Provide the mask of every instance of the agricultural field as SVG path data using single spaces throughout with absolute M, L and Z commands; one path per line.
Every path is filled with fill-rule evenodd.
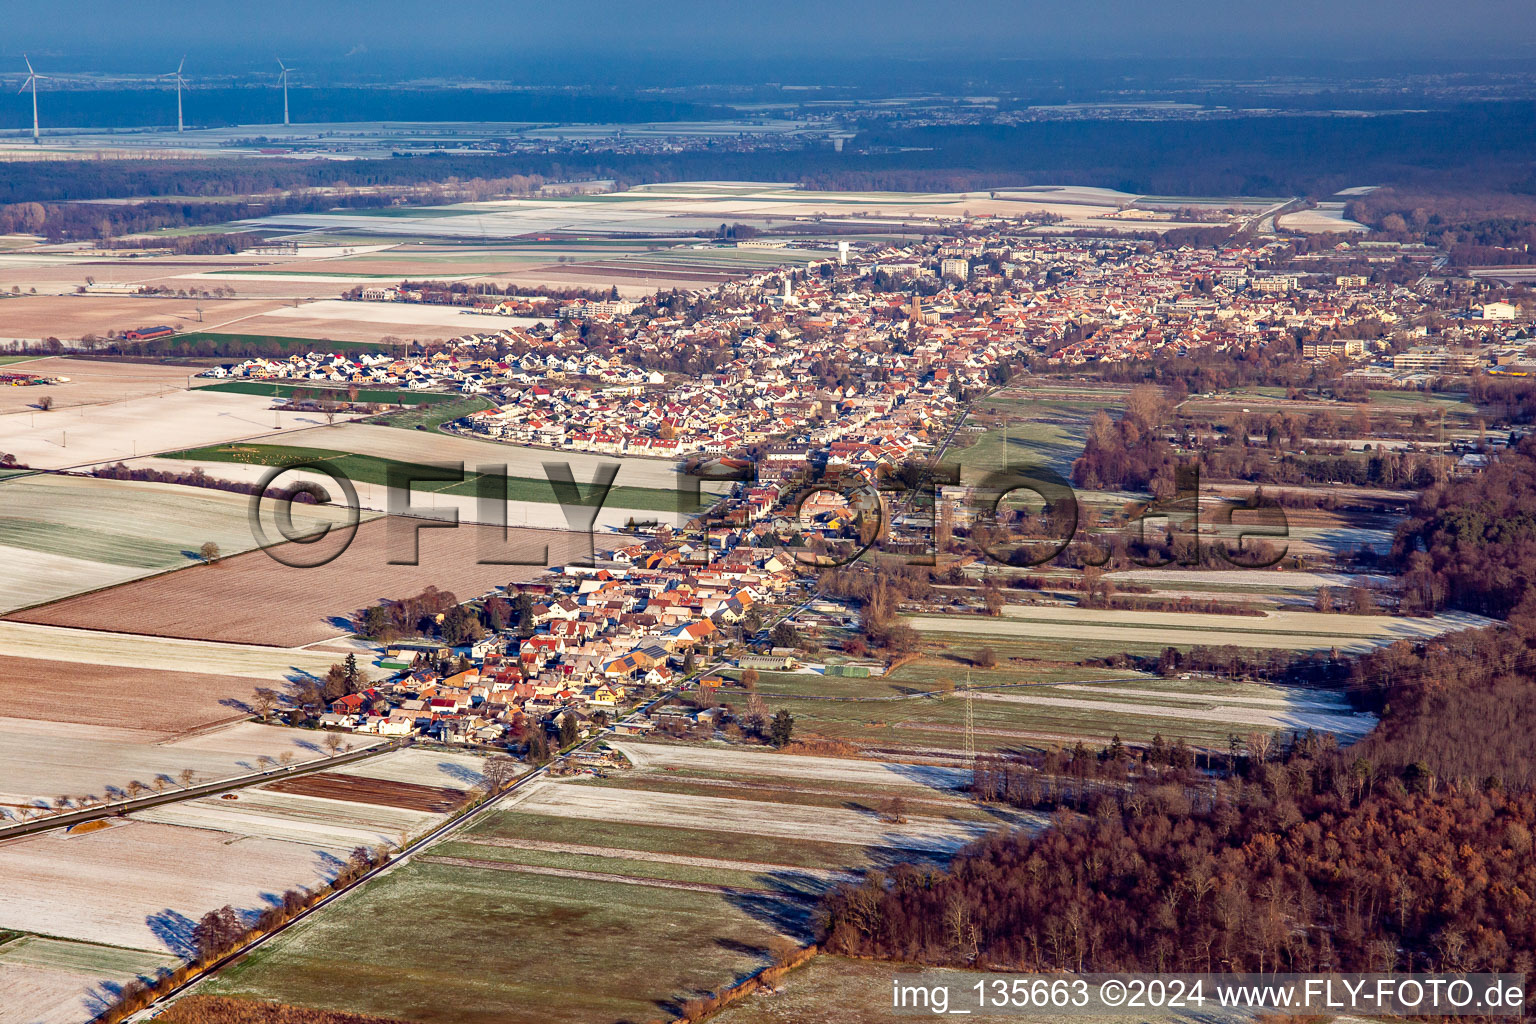
M 328 771 L 165 806 L 0 844 L 0 982 L 7 996 L 0 1004 L 0 1020 L 17 1024 L 79 1024 L 95 1014 L 127 980 L 172 968 L 190 952 L 191 928 L 202 913 L 228 903 L 247 915 L 263 909 L 287 889 L 308 887 L 331 879 L 356 845 L 396 845 L 437 824 L 467 796 L 467 788 L 481 780 L 475 755 L 415 748 L 388 752 Z M 296 792 L 314 781 L 333 784 L 328 796 Z M 314 734 L 270 729 L 307 742 Z M 49 933 L 54 939 L 21 934 L 29 931 Z
M 421 748 L 414 748 L 389 752 L 380 756 L 350 763 L 334 770 L 334 774 L 361 779 L 403 783 L 416 786 L 457 788 L 462 790 L 482 785 L 485 781 L 481 771 L 485 759 L 477 755 Z
M 0 806 L 10 818 L 23 808 L 45 805 L 58 798 L 112 798 L 114 789 L 125 790 L 133 781 L 174 791 L 182 770 L 193 769 L 200 784 L 248 774 L 265 769 L 263 760 L 291 755 L 297 765 L 326 757 L 316 733 L 243 721 L 166 740 L 156 733 L 130 728 L 80 725 L 72 722 L 0 718 Z M 369 737 L 358 737 L 359 745 L 371 742 Z
M 510 477 L 544 480 L 543 464 L 548 461 L 567 462 L 578 482 L 591 481 L 599 464 L 622 464 L 614 483 L 615 492 L 629 487 L 671 491 L 677 487 L 678 474 L 672 460 L 615 457 L 589 453 L 556 451 L 525 447 L 427 431 L 417 431 L 404 435 L 388 428 L 365 423 L 346 423 L 335 426 L 300 432 L 283 437 L 279 443 L 412 463 L 463 462 L 468 472 L 487 464 L 507 464 Z
M 986 473 L 1021 466 L 1046 466 L 1069 478 L 1072 462 L 1082 455 L 1088 424 L 1096 412 L 1113 407 L 1123 396 L 1125 390 L 1107 386 L 1089 393 L 1062 386 L 1005 387 L 976 402 L 965 426 L 946 455 L 945 461 L 962 465 L 962 482 Z M 977 435 L 971 427 L 986 428 Z
M 1345 203 L 1340 201 L 1318 203 L 1315 208 L 1281 215 L 1276 220 L 1276 226 L 1282 230 L 1304 233 L 1364 233 L 1370 229 L 1365 225 L 1347 218 L 1344 212 Z
M 1318 650 L 1363 651 L 1404 639 L 1419 639 L 1491 624 L 1491 620 L 1470 613 L 1448 612 L 1429 618 L 1406 618 L 1381 615 L 1353 616 L 1286 610 L 1267 610 L 1257 616 L 1085 609 L 1074 606 L 1009 606 L 1000 618 L 958 615 L 909 617 L 908 622 L 922 634 L 961 635 L 981 645 L 989 638 L 1115 641 L 1127 650 L 1149 645 L 1155 648 L 1228 645 L 1301 651 Z
M 428 1024 L 496 1024 L 638 1020 L 674 1016 L 681 999 L 727 983 L 760 967 L 777 932 L 773 918 L 748 902 L 688 890 L 535 875 L 417 860 L 393 870 L 233 966 L 199 991 L 404 1018 Z
M 0 705 L 6 718 L 47 722 L 65 720 L 87 726 L 116 727 L 128 726 L 160 739 L 217 722 L 244 717 L 248 714 L 239 707 L 262 682 L 248 677 L 159 669 L 88 664 L 76 661 L 0 656 Z M 269 683 L 279 689 L 276 679 Z
M 467 599 L 508 583 L 531 579 L 551 564 L 561 564 L 586 552 L 587 538 L 575 533 L 515 530 L 511 549 L 536 565 L 481 564 L 480 558 L 500 550 L 499 532 L 489 527 L 463 526 L 456 529 L 420 529 L 414 550 L 410 539 L 415 521 L 396 522 L 403 536 L 391 537 L 387 520 L 377 519 L 361 524 L 351 545 L 332 562 L 314 570 L 281 564 L 261 550 L 30 609 L 13 617 L 20 622 L 75 628 L 104 628 L 119 632 L 232 643 L 299 647 L 350 633 L 349 614 L 382 600 L 410 596 L 430 585 Z M 390 558 L 408 559 L 417 554 L 415 565 L 390 564 Z
M 87 468 L 195 446 L 259 437 L 270 438 L 301 428 L 326 425 L 322 414 L 273 410 L 270 398 L 215 392 L 202 388 L 185 391 L 187 376 L 182 374 L 183 388 L 162 389 L 159 394 L 39 411 L 15 409 L 0 415 L 0 437 L 4 437 L 5 450 L 21 464 L 39 469 Z M 51 387 L 0 388 L 15 402 L 35 403 L 40 393 L 53 391 Z
M 415 836 L 439 820 L 442 813 L 401 806 L 408 792 L 412 803 L 416 794 L 402 789 L 399 783 L 382 783 L 372 789 L 374 798 L 366 801 L 339 797 L 340 788 L 309 782 L 316 776 L 306 775 L 228 794 L 166 804 L 133 813 L 136 820 L 225 833 L 242 838 L 291 842 L 326 850 L 341 858 L 357 846 L 397 845 L 405 836 Z M 395 804 L 380 803 L 386 796 L 394 798 Z M 322 796 L 315 792 L 323 788 L 333 795 Z
M 974 823 L 914 816 L 908 825 L 898 830 L 877 816 L 855 810 L 806 806 L 628 788 L 610 788 L 558 783 L 536 783 L 522 789 L 510 808 L 528 813 L 656 826 L 679 821 L 707 821 L 714 827 L 777 839 L 829 839 L 857 846 L 884 846 L 929 853 L 949 853 L 986 832 L 985 827 Z
M 76 407 L 118 403 L 137 398 L 153 397 L 186 388 L 189 372 L 184 368 L 150 363 L 112 362 L 60 357 L 36 357 L 7 367 L 6 372 L 24 373 L 47 377 L 69 377 L 68 383 L 45 385 L 0 387 L 0 415 L 19 412 L 35 413 L 38 400 L 48 396 L 56 412 Z
M 1124 742 L 1141 745 L 1159 733 L 1170 743 L 1179 738 L 1199 747 L 1224 748 L 1231 733 L 1328 731 L 1347 741 L 1364 734 L 1374 723 L 1373 716 L 1355 713 L 1337 693 L 1208 680 L 1164 680 L 1128 673 L 1042 673 L 1030 667 L 1003 665 L 988 671 L 934 661 L 918 681 L 826 677 L 816 673 L 763 673 L 757 688 L 771 712 L 786 709 L 795 717 L 797 735 L 840 740 L 877 751 L 941 759 L 957 758 L 964 738 L 967 699 L 947 690 L 958 684 L 972 686 L 975 742 L 978 750 L 1048 749 L 1083 742 L 1102 746 L 1118 735 Z M 899 668 L 897 675 L 906 673 L 921 661 Z
M 25 935 L 7 942 L 0 938 L 0 989 L 6 996 L 0 1003 L 0 1024 L 79 1024 L 97 1014 L 126 982 L 134 979 L 151 980 L 162 972 L 173 968 L 178 961 L 174 956 L 30 935 Z
M 10 621 L 0 621 L 0 657 L 8 657 L 104 666 L 159 672 L 182 672 L 243 677 L 251 681 L 249 686 L 283 683 L 304 674 L 320 675 L 340 658 L 335 651 L 288 649 L 278 647 L 200 641 L 161 636 L 142 636 L 80 628 L 64 628 Z
M 212 383 L 198 385 L 199 390 L 243 394 L 284 399 L 291 398 L 296 391 L 311 399 L 331 399 L 337 401 L 353 401 L 348 389 L 315 385 L 288 384 L 254 380 L 223 380 Z M 359 389 L 355 401 L 388 405 L 427 406 L 461 401 L 460 396 L 444 393 L 379 388 L 375 389 Z
M 226 491 L 156 483 L 36 474 L 11 477 L 0 483 L 0 613 L 199 563 L 202 544 L 213 541 L 226 556 L 257 546 L 249 518 L 251 497 Z M 301 532 L 342 521 L 347 513 L 340 508 L 297 504 L 293 510 L 294 527 Z
M 12 340 L 36 341 L 52 337 L 71 342 L 91 333 L 104 338 L 111 332 L 164 324 L 180 330 L 201 329 L 256 316 L 281 304 L 271 299 L 203 299 L 184 297 L 104 294 L 81 295 L 31 294 L 6 298 L 3 325 L 0 329 L 0 342 Z M 132 277 L 135 285 L 163 282 L 186 272 L 184 264 L 170 275 L 148 263 L 126 266 L 120 261 L 108 267 L 86 265 L 21 268 L 10 266 L 0 267 L 0 283 L 8 289 L 17 278 L 32 282 L 24 287 L 38 287 L 40 292 L 80 282 L 90 275 L 104 281 L 111 274 L 119 275 L 119 283 L 127 284 L 123 277 Z M 203 307 L 201 323 L 197 307 Z
M 411 487 L 413 495 L 466 499 L 476 497 L 480 485 L 478 469 L 507 465 L 506 502 L 519 505 L 559 505 L 559 498 L 544 469 L 544 463 L 574 464 L 574 474 L 588 468 L 591 476 L 576 478 L 583 492 L 595 477 L 599 457 L 488 444 L 444 434 L 405 433 L 367 424 L 366 429 L 388 431 L 383 439 L 369 438 L 362 443 L 367 447 L 389 449 L 388 441 L 398 439 L 396 450 L 403 454 L 441 442 L 442 454 L 422 460 L 405 461 L 395 457 L 285 444 L 239 443 L 213 446 L 174 453 L 168 459 L 202 466 L 209 475 L 233 475 L 219 468 L 222 464 L 263 467 L 324 463 L 353 482 L 366 508 L 387 507 L 388 475 L 393 472 L 423 478 Z M 662 479 L 660 465 L 669 476 L 669 489 L 616 484 L 606 494 L 603 508 L 641 509 L 654 519 L 657 512 L 697 512 L 691 500 L 676 488 L 678 476 L 674 470 L 653 460 L 631 459 L 607 464 L 621 466 L 618 477 L 646 476 Z M 303 440 L 324 442 L 332 440 L 332 431 L 322 435 L 306 435 Z M 435 479 L 443 470 L 430 468 L 435 464 L 451 472 L 448 480 Z M 356 438 L 337 437 L 342 444 L 357 444 Z M 473 463 L 455 456 L 474 455 Z M 454 467 L 462 468 L 459 477 L 453 477 Z
M 818 956 L 786 975 L 772 994 L 754 994 L 711 1019 L 716 1024 L 904 1024 L 915 1019 L 911 1011 L 898 1013 L 889 1009 L 892 1002 L 891 986 L 893 974 L 905 972 L 895 965 L 830 956 Z M 1059 1015 L 1014 1011 L 1005 1015 L 969 1013 L 964 1019 L 992 1024 L 1055 1024 L 1062 1019 Z M 938 979 L 947 979 L 952 993 L 968 992 L 977 979 L 962 970 L 934 969 L 930 972 Z M 1107 1015 L 1076 1019 L 1093 1024 L 1139 1024 L 1147 1018 L 1131 1015 L 1116 1017 Z M 1203 1014 L 1201 1020 L 1219 1020 L 1216 1014 Z M 939 1016 L 925 1012 L 920 1016 Z
M 229 333 L 267 333 L 283 336 L 375 344 L 385 337 L 413 340 L 445 339 L 474 332 L 492 332 L 513 326 L 537 323 L 532 319 L 472 313 L 460 308 L 406 303 L 361 302 L 336 299 L 322 299 L 296 306 L 283 305 L 227 325 Z M 367 277 L 331 277 L 314 278 L 315 283 L 329 283 L 336 291 L 371 280 Z M 230 272 L 209 275 L 209 281 L 240 286 L 251 274 Z M 282 270 L 282 280 L 304 280 L 302 272 Z M 210 333 L 219 333 L 222 328 L 213 328 Z M 399 276 L 385 279 L 398 282 Z
M 495 408 L 495 404 L 490 400 L 481 396 L 467 396 L 440 403 L 433 403 L 386 414 L 370 422 L 397 428 L 414 430 L 419 429 L 432 431 L 451 421 L 485 409 Z
M 363 233 L 388 238 L 499 240 L 534 234 L 573 232 L 587 235 L 648 234 L 673 235 L 716 228 L 721 222 L 749 222 L 763 229 L 793 225 L 797 219 L 811 217 L 852 220 L 869 230 L 878 230 L 881 222 L 991 214 L 1007 217 L 1045 211 L 1068 217 L 1068 226 L 1093 226 L 1136 196 L 1110 190 L 1069 187 L 969 193 L 817 192 L 782 185 L 729 182 L 688 182 L 645 185 L 618 193 L 572 197 L 538 197 L 460 204 L 450 208 L 414 208 L 397 216 L 371 216 L 371 211 L 276 215 L 252 221 L 261 227 Z M 1181 225 L 1172 221 L 1134 222 L 1135 229 L 1165 229 Z M 1126 228 L 1126 222 L 1107 220 L 1101 226 Z
M 54 831 L 12 841 L 0 846 L 0 927 L 178 956 L 190 953 L 191 928 L 204 912 L 229 904 L 249 913 L 267 906 L 269 896 L 333 877 L 340 864 L 333 849 L 252 837 L 233 841 L 228 833 L 129 819 L 99 830 L 71 833 Z
M 893 860 L 942 858 L 966 837 L 999 827 L 1035 827 L 1036 815 L 979 812 L 952 789 L 959 775 L 949 770 L 712 747 L 687 747 L 637 741 L 613 744 L 635 767 L 525 786 L 485 815 L 269 944 L 202 988 L 211 994 L 267 999 L 328 1009 L 390 1014 L 431 1024 L 646 1020 L 675 1017 L 686 999 L 713 992 L 767 964 L 776 946 L 809 938 L 814 897 L 827 886 Z M 897 794 L 910 802 L 906 822 L 885 821 L 879 809 Z M 453 1001 L 431 994 L 452 983 Z

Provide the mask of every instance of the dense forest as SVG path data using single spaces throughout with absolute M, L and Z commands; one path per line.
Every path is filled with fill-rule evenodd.
M 1346 215 L 1390 236 L 1424 241 L 1449 250 L 1456 266 L 1471 266 L 1523 264 L 1530 262 L 1529 247 L 1536 242 L 1536 188 L 1536 178 L 1512 192 L 1495 192 L 1477 186 L 1453 193 L 1384 187 L 1348 202 Z
M 1392 558 L 1403 571 L 1401 585 L 1405 611 L 1427 612 L 1449 607 L 1500 617 L 1508 616 L 1526 600 L 1536 582 L 1536 437 L 1528 437 L 1494 460 L 1485 472 L 1429 488 L 1418 497 L 1395 537 Z

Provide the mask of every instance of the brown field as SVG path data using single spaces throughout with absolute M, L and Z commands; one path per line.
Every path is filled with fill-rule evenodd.
M 183 330 L 197 330 L 258 314 L 282 304 L 274 299 L 201 300 L 182 297 L 121 295 L 37 295 L 7 297 L 0 313 L 0 337 L 75 340 L 90 332 L 105 337 L 109 331 L 164 324 Z M 105 281 L 112 268 L 82 267 L 70 269 L 96 276 L 98 281 Z M 199 324 L 196 306 L 203 305 L 203 320 Z M 152 276 L 157 281 L 167 276 L 164 272 Z M 188 268 L 178 266 L 176 273 L 185 273 Z M 166 280 L 162 284 L 177 286 L 177 282 Z M 181 288 L 190 282 L 179 282 Z
M 393 1019 L 250 1000 L 198 995 L 180 999 L 156 1019 L 163 1024 L 399 1024 Z
M 414 595 L 430 585 L 467 599 L 509 582 L 531 580 L 549 564 L 560 564 L 586 551 L 587 537 L 560 531 L 514 530 L 515 542 L 534 560 L 541 557 L 547 544 L 549 562 L 536 565 L 479 565 L 481 540 L 499 542 L 499 531 L 492 527 L 462 526 L 456 529 L 422 529 L 419 533 L 419 552 L 416 565 L 390 565 L 389 557 L 410 557 L 409 544 L 399 552 L 386 536 L 387 518 L 361 524 L 348 550 L 327 565 L 312 569 L 284 566 L 261 550 L 59 601 L 10 616 L 17 621 L 149 635 L 290 647 L 304 646 L 350 632 L 349 616 L 372 603 Z M 288 544 L 276 549 L 300 557 L 308 554 L 301 546 Z
M 0 655 L 0 704 L 6 717 L 42 721 L 66 720 L 86 725 L 130 727 L 168 736 L 220 721 L 244 717 L 245 713 L 225 702 L 248 699 L 259 682 L 245 677 L 24 658 Z
M 51 397 L 55 410 L 147 397 L 187 387 L 188 370 L 180 367 L 146 363 L 111 362 L 50 357 L 17 363 L 10 372 L 71 378 L 67 384 L 18 387 L 0 385 L 0 414 L 32 410 L 38 400 L 45 395 Z M 7 300 L 0 316 L 9 316 L 11 300 Z
M 327 772 L 322 772 L 295 778 L 279 780 L 263 788 L 278 792 L 437 813 L 450 813 L 462 803 L 466 795 L 463 790 L 449 787 L 436 787 Z

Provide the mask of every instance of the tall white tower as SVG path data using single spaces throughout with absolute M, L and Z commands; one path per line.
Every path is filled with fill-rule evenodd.
M 849 250 L 849 244 L 846 240 L 838 241 L 838 257 L 840 266 L 847 266 Z

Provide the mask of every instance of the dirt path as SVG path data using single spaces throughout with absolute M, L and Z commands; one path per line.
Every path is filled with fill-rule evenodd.
M 454 866 L 506 871 L 583 880 L 635 885 L 723 895 L 743 896 L 791 902 L 804 902 L 816 898 L 808 895 L 779 892 L 768 890 L 648 878 L 615 874 L 509 863 L 510 862 L 433 855 L 425 855 L 419 859 L 424 863 L 436 863 Z

